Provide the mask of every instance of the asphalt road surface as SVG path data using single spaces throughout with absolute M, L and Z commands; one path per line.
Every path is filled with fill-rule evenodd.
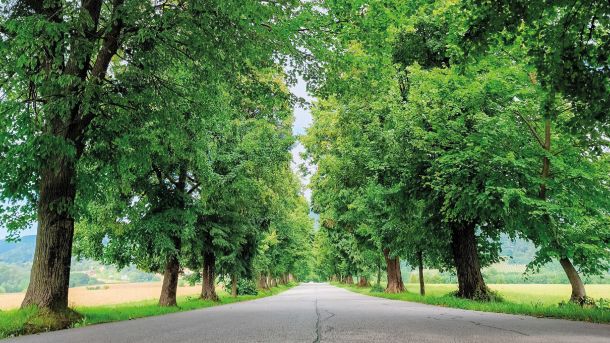
M 84 343 L 107 342 L 117 343 L 196 342 L 423 342 L 578 342 L 586 343 L 603 342 L 610 343 L 610 325 L 559 320 L 461 310 L 364 296 L 324 284 L 304 284 L 276 296 L 245 302 L 167 315 L 92 326 L 10 339 L 3 342 L 39 342 Z

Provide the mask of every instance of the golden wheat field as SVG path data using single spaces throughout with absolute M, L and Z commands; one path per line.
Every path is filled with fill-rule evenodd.
M 161 282 L 147 282 L 143 283 L 127 283 L 107 284 L 96 286 L 86 286 L 70 288 L 69 293 L 69 304 L 71 307 L 80 306 L 90 306 L 107 305 L 131 302 L 158 298 L 161 288 Z M 0 309 L 4 310 L 9 309 L 18 308 L 23 300 L 25 293 L 6 293 L 0 295 Z M 198 295 L 201 291 L 201 286 L 184 286 L 178 288 L 178 296 L 191 295 Z

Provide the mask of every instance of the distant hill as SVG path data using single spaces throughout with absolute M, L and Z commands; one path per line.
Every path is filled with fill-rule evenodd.
M 0 263 L 13 264 L 31 263 L 33 259 L 35 249 L 36 239 L 36 235 L 32 235 L 23 237 L 17 242 L 8 242 L 4 240 L 0 240 Z
M 523 239 L 516 239 L 513 241 L 506 235 L 502 235 L 500 241 L 502 250 L 501 255 L 508 258 L 505 263 L 514 264 L 527 264 L 531 262 L 534 258 L 536 251 L 536 249 L 533 243 Z
M 9 242 L 5 240 L 0 240 L 0 293 L 9 292 L 20 292 L 25 290 L 29 281 L 30 271 L 33 259 L 36 243 L 36 235 L 23 236 L 18 242 Z M 99 284 L 110 282 L 135 282 L 158 281 L 159 277 L 154 274 L 143 272 L 132 266 L 119 271 L 112 266 L 106 266 L 91 260 L 86 260 L 78 261 L 73 258 L 70 279 L 70 287 Z

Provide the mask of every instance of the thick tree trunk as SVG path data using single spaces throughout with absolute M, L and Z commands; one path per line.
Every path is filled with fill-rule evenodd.
M 361 287 L 366 287 L 370 286 L 370 284 L 366 276 L 360 276 L 358 286 Z
M 207 300 L 218 301 L 219 299 L 215 291 L 215 264 L 216 260 L 214 252 L 205 252 L 203 255 L 203 261 L 202 284 L 202 289 L 201 298 Z
M 423 259 L 423 255 L 422 251 L 418 251 L 418 262 L 420 291 L 420 295 L 425 295 L 425 289 L 424 276 L 423 269 L 424 271 Z
M 159 306 L 177 306 L 176 297 L 178 284 L 178 280 L 180 265 L 177 256 L 171 256 L 168 260 L 165 267 L 164 275 L 163 279 L 162 288 L 159 300 Z
M 454 261 L 456 268 L 459 287 L 458 290 L 458 296 L 470 299 L 489 300 L 489 294 L 482 275 L 478 254 L 474 223 L 467 223 L 465 224 L 455 224 L 452 229 L 452 249 Z
M 577 271 L 571 262 L 568 258 L 561 258 L 559 261 L 569 279 L 572 289 L 570 301 L 582 305 L 586 302 L 586 293 L 584 284 L 581 279 Z
M 347 276 L 346 279 L 346 284 L 351 285 L 355 284 L 354 283 L 352 275 L 351 274 Z
M 401 274 L 400 267 L 400 262 L 398 257 L 391 257 L 389 249 L 383 249 L 384 257 L 386 262 L 387 270 L 387 286 L 385 290 L 386 293 L 399 293 L 405 291 L 404 285 Z
M 231 277 L 231 291 L 232 297 L 237 297 L 238 293 L 237 286 L 237 277 L 234 273 Z
M 66 157 L 59 159 L 59 167 L 46 169 L 41 172 L 38 206 L 38 227 L 36 241 L 36 245 L 29 283 L 25 297 L 22 303 L 22 308 L 33 305 L 48 311 L 60 313 L 67 311 L 68 301 L 68 294 L 74 226 L 74 220 L 72 212 L 76 193 L 75 178 L 75 162 Z
M 269 288 L 267 283 L 267 279 L 266 275 L 260 273 L 258 283 L 258 288 L 263 289 L 267 289 Z

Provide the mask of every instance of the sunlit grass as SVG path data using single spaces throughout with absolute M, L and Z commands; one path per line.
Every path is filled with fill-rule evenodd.
M 487 286 L 493 290 L 499 292 L 506 301 L 521 304 L 533 304 L 556 305 L 561 302 L 569 300 L 571 289 L 570 284 L 491 284 Z M 587 295 L 593 299 L 606 298 L 610 298 L 610 284 L 595 284 L 586 286 Z M 453 284 L 430 284 L 425 286 L 427 295 L 443 295 L 457 290 L 457 285 Z M 419 293 L 419 284 L 411 283 L 406 285 L 408 292 Z
M 258 295 L 242 295 L 234 298 L 224 291 L 219 291 L 218 294 L 220 301 L 216 302 L 206 300 L 202 300 L 195 296 L 186 296 L 178 297 L 177 301 L 178 307 L 159 307 L 156 300 L 149 300 L 115 305 L 88 307 L 76 307 L 74 310 L 84 317 L 80 320 L 72 325 L 78 327 L 87 325 L 140 318 L 197 309 L 238 302 L 256 299 L 277 294 L 290 288 L 295 285 L 281 285 L 268 290 L 259 291 Z M 0 311 L 0 338 L 4 338 L 37 331 L 46 331 L 51 327 L 39 324 L 39 328 L 32 330 L 31 324 L 28 328 L 28 323 L 32 321 L 32 318 L 39 318 L 37 308 L 22 309 L 4 311 Z
M 560 306 L 559 302 L 569 299 L 569 285 L 508 284 L 498 285 L 488 285 L 491 289 L 497 291 L 502 297 L 504 301 L 496 302 L 484 302 L 461 299 L 449 294 L 457 289 L 455 285 L 441 284 L 434 284 L 426 285 L 426 296 L 419 296 L 419 284 L 406 284 L 407 292 L 396 294 L 390 294 L 379 292 L 371 292 L 370 288 L 363 288 L 333 283 L 333 284 L 358 293 L 390 299 L 423 303 L 434 305 L 481 311 L 558 318 L 605 323 L 610 323 L 610 310 L 599 308 L 583 308 L 577 305 L 565 304 Z M 594 298 L 610 298 L 610 285 L 588 285 L 587 290 L 590 296 Z

